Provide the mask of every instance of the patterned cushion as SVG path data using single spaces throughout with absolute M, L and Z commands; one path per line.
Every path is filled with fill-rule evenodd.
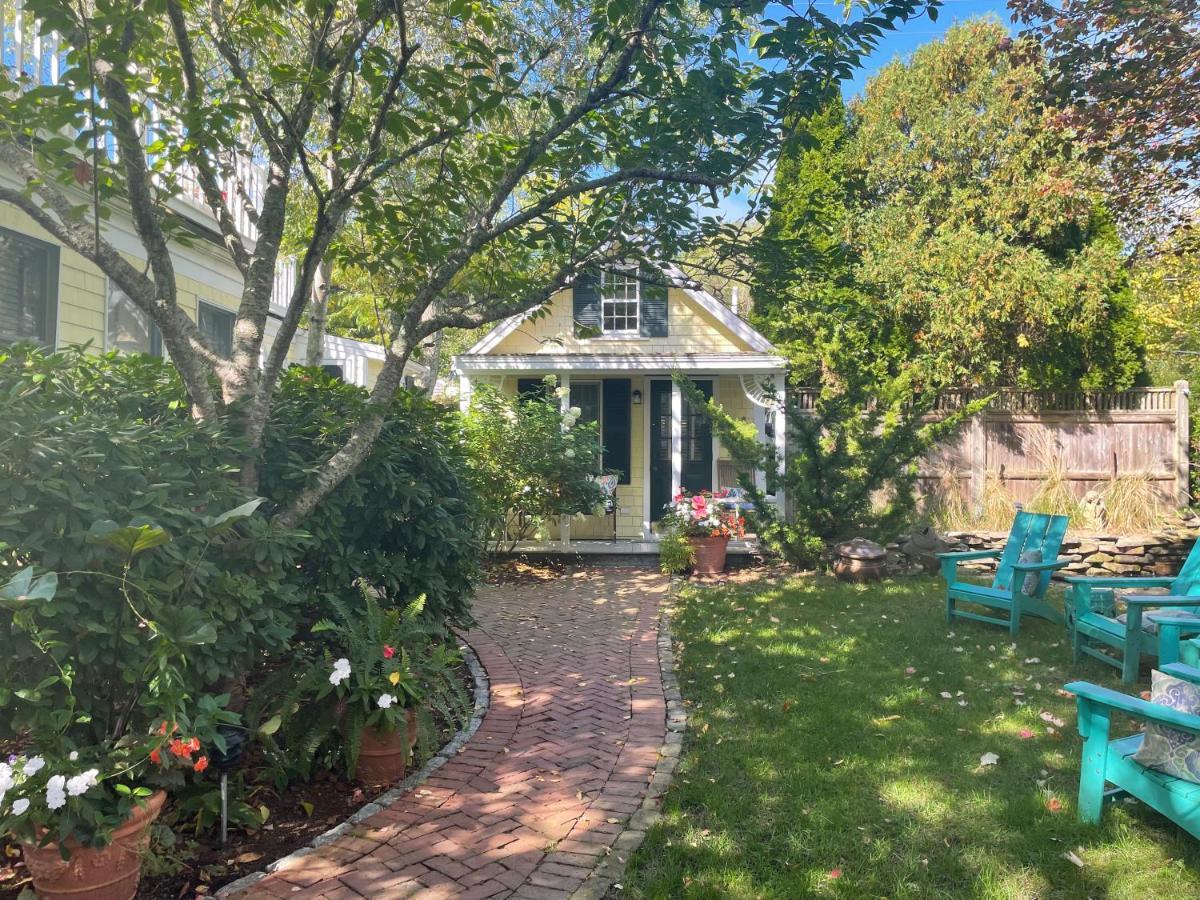
M 1025 574 L 1022 586 L 1022 593 L 1028 596 L 1035 596 L 1037 592 L 1042 573 L 1040 572 L 1029 572 Z M 1041 563 L 1043 560 L 1043 555 L 1040 549 L 1024 551 L 1019 558 L 1019 563 Z
M 1200 736 L 1152 723 L 1146 726 L 1142 745 L 1134 757 L 1135 761 L 1145 766 L 1191 782 L 1200 783 Z M 1153 670 L 1151 698 L 1152 702 L 1194 715 L 1200 715 L 1200 686 Z

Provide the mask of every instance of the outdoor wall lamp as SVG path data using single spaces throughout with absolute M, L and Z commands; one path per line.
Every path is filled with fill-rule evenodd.
M 631 400 L 633 405 L 642 405 L 642 390 L 634 389 L 631 394 Z

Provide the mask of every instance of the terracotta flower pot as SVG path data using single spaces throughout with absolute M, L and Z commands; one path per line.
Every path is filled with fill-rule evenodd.
M 363 782 L 375 784 L 393 783 L 403 779 L 406 771 L 406 763 L 409 752 L 407 728 L 384 731 L 377 731 L 371 728 L 364 728 L 361 733 L 356 777 Z
M 723 536 L 689 536 L 688 540 L 693 549 L 695 560 L 693 566 L 693 573 L 701 575 L 713 575 L 724 572 L 727 553 L 728 538 Z
M 418 730 L 417 715 L 415 707 L 406 707 L 406 722 L 408 745 L 410 753 L 416 744 L 418 739 Z
M 111 843 L 102 848 L 85 847 L 70 839 L 66 843 L 71 858 L 63 860 L 59 844 L 51 843 L 42 847 L 23 845 L 24 861 L 31 874 L 37 896 L 43 900 L 71 900 L 76 897 L 91 900 L 130 900 L 136 895 L 140 879 L 142 858 L 149 840 L 148 829 L 160 813 L 166 798 L 165 792 L 157 791 L 139 807 L 135 807 L 126 822 L 114 831 Z

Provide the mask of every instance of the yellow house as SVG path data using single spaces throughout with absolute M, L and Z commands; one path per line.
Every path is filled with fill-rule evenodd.
M 90 261 L 63 246 L 22 211 L 0 203 L 0 344 L 24 340 L 55 347 L 89 343 L 96 352 L 111 350 L 162 355 L 161 340 L 153 323 Z M 236 312 L 244 283 L 222 244 L 214 216 L 204 203 L 193 173 L 185 168 L 177 172 L 178 192 L 168 200 L 169 208 L 184 219 L 190 236 L 186 246 L 175 241 L 171 247 L 180 305 L 219 350 L 230 353 Z M 19 2 L 13 7 L 0 1 L 0 64 L 20 73 L 32 84 L 55 84 L 62 73 L 61 41 L 43 30 Z M 371 388 L 385 361 L 384 348 L 373 343 L 327 335 L 323 343 L 322 363 L 349 382 Z M 101 220 L 101 235 L 137 267 L 145 267 L 145 253 L 128 216 L 118 206 L 109 218 Z M 248 155 L 236 161 L 236 180 L 225 175 L 224 195 L 235 199 L 243 187 L 253 203 L 260 203 L 266 168 Z M 265 356 L 282 320 L 294 280 L 294 263 L 284 259 L 278 267 L 263 350 Z M 257 231 L 240 203 L 229 205 L 247 248 L 252 250 Z M 300 362 L 305 358 L 306 334 L 300 330 L 289 348 L 289 361 Z M 26 186 L 9 170 L 0 164 L 0 184 L 17 190 Z M 87 209 L 90 199 L 85 190 L 68 188 L 73 202 Z M 423 378 L 426 370 L 414 362 L 405 369 L 406 380 Z
M 64 246 L 20 210 L 0 204 L 0 343 L 28 340 L 59 348 L 74 344 L 90 344 L 95 351 L 142 352 L 162 356 L 163 349 L 156 327 L 93 263 Z M 206 211 L 198 207 L 187 211 L 199 234 L 188 246 L 175 245 L 171 248 L 181 306 L 220 351 L 231 352 L 235 316 L 242 290 L 241 275 L 220 246 L 214 230 L 204 229 Z M 381 345 L 326 334 L 322 363 L 348 382 L 371 388 L 385 358 Z M 144 253 L 128 220 L 117 214 L 102 222 L 102 235 L 138 265 L 144 265 Z M 290 260 L 280 265 L 267 331 L 266 353 L 283 317 L 289 281 L 294 278 Z M 305 357 L 306 333 L 300 330 L 289 351 L 289 360 L 300 363 Z M 405 370 L 409 380 L 424 377 L 424 368 L 414 363 Z M 0 183 L 17 186 L 11 174 L 0 167 Z
M 735 470 L 705 417 L 690 405 L 672 378 L 681 372 L 728 411 L 756 425 L 761 440 L 774 442 L 777 458 L 783 459 L 785 429 L 781 420 L 785 363 L 770 342 L 725 304 L 684 277 L 678 270 L 668 267 L 652 276 L 622 269 L 580 274 L 572 286 L 553 295 L 542 315 L 523 314 L 506 320 L 453 362 L 462 409 L 469 408 L 473 387 L 484 382 L 512 395 L 537 390 L 548 373 L 570 392 L 562 405 L 580 408 L 582 421 L 598 422 L 604 447 L 603 469 L 619 472 L 615 515 L 593 516 L 562 523 L 553 543 L 584 550 L 587 541 L 653 542 L 665 506 L 679 490 L 720 490 L 737 486 Z

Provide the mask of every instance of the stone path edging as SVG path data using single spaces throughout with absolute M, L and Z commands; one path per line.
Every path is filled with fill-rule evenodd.
M 310 853 L 348 833 L 354 828 L 424 782 L 435 772 L 453 758 L 478 730 L 489 707 L 491 698 L 489 678 L 474 649 L 468 644 L 463 635 L 458 634 L 460 649 L 473 680 L 474 690 L 474 702 L 472 716 L 468 723 L 419 770 L 408 776 L 399 784 L 367 803 L 340 824 L 314 837 L 309 843 L 268 865 L 265 869 L 248 874 L 220 888 L 214 895 L 219 898 L 228 897 L 245 890 L 274 872 L 293 866 Z
M 647 832 L 661 817 L 662 800 L 670 786 L 680 758 L 687 717 L 678 682 L 670 621 L 681 578 L 673 575 L 670 594 L 660 608 L 657 643 L 663 693 L 666 701 L 667 729 L 653 776 L 639 811 L 630 818 L 626 827 L 615 839 L 612 853 L 600 860 L 588 878 L 571 896 L 571 900 L 601 900 L 610 894 L 624 875 L 630 857 L 644 842 Z

